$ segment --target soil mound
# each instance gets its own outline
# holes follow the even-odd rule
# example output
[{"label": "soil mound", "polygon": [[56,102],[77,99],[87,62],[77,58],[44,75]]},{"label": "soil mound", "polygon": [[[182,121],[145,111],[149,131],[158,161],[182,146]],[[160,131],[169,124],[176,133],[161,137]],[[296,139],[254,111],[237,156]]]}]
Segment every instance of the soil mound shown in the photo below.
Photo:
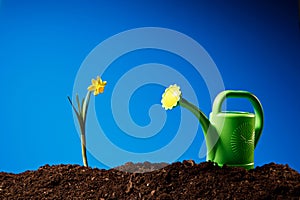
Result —
[{"label": "soil mound", "polygon": [[[191,160],[189,161],[177,162],[162,168],[165,163],[160,163],[153,164],[148,162],[135,164],[129,163],[119,167],[122,171],[115,169],[106,170],[94,168],[94,169],[77,165],[58,165],[52,166],[46,165],[35,171],[27,171],[19,174],[15,174],[0,172],[0,199],[186,199],[267,199],[300,199],[300,174],[286,165],[271,163],[248,171],[242,168],[220,167],[211,162],[205,162],[198,164]],[[154,170],[156,167],[161,169],[145,173],[136,173]],[[130,171],[135,173],[125,172],[123,171]]]}]

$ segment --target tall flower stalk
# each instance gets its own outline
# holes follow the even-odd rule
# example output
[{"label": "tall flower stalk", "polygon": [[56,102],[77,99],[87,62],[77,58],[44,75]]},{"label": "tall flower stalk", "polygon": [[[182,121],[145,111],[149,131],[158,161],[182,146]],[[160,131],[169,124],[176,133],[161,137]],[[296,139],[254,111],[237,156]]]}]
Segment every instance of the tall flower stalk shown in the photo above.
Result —
[{"label": "tall flower stalk", "polygon": [[80,128],[80,135],[81,143],[82,157],[84,166],[88,167],[88,164],[86,152],[86,119],[90,97],[92,91],[95,96],[99,94],[104,92],[104,89],[107,82],[102,80],[98,75],[96,80],[92,78],[92,85],[90,85],[87,89],[88,91],[85,98],[84,97],[80,103],[80,100],[78,94],[76,94],[77,110],[76,108],[72,102],[72,101],[68,95],[68,99],[76,115]]}]

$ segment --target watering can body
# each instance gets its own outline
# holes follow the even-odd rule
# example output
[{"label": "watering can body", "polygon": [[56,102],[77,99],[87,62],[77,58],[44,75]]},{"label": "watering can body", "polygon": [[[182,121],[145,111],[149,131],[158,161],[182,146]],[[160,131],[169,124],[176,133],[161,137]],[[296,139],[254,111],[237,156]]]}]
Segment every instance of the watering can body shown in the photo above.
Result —
[{"label": "watering can body", "polygon": [[[248,169],[254,168],[254,150],[261,135],[263,126],[263,109],[258,99],[252,94],[250,92],[244,91],[227,90],[220,93],[216,98],[213,104],[213,108],[210,114],[208,131],[205,134],[207,149],[207,160],[209,160],[217,163],[221,166],[225,164],[229,166],[236,166]],[[222,104],[225,98],[246,98],[252,103],[255,113],[243,112],[239,112],[221,111]]]}]

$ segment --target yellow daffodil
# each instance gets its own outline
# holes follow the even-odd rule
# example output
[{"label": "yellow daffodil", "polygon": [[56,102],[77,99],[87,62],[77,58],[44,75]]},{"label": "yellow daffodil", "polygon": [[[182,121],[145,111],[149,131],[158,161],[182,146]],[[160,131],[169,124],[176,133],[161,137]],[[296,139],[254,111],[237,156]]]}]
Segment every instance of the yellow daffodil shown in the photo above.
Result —
[{"label": "yellow daffodil", "polygon": [[162,96],[162,101],[161,99],[162,107],[166,109],[164,110],[171,109],[176,106],[181,97],[181,94],[180,87],[175,84],[174,85],[170,85],[165,91]]},{"label": "yellow daffodil", "polygon": [[73,109],[76,114],[77,119],[80,126],[80,135],[81,141],[82,157],[84,166],[88,167],[88,163],[86,151],[86,120],[88,108],[91,93],[93,90],[95,96],[99,94],[104,92],[105,84],[106,86],[107,82],[102,80],[98,75],[96,80],[92,78],[92,85],[91,85],[87,88],[88,90],[86,97],[81,100],[83,101],[80,101],[79,96],[80,95],[76,94],[77,107],[77,110],[75,106],[72,102],[71,98],[68,95],[68,99]]},{"label": "yellow daffodil", "polygon": [[104,91],[105,86],[107,83],[106,81],[102,81],[102,80],[98,75],[96,80],[94,79],[92,79],[92,86],[91,84],[88,88],[89,91],[94,91],[94,94],[95,96],[99,94],[99,93],[103,93]]}]

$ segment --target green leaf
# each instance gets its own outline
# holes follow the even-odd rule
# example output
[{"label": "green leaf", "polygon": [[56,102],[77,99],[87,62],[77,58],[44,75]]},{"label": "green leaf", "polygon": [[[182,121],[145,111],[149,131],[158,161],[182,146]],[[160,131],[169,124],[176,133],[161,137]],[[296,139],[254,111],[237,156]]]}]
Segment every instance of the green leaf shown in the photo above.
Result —
[{"label": "green leaf", "polygon": [[79,113],[81,113],[82,108],[81,107],[80,103],[79,96],[80,95],[76,94],[76,99]]},{"label": "green leaf", "polygon": [[80,115],[73,104],[69,96],[68,95],[68,99],[71,104],[72,107],[76,114],[78,121],[81,120],[82,120]]},{"label": "green leaf", "polygon": [[[83,103],[84,105],[85,98],[82,99],[82,103],[81,106],[82,106],[81,113],[83,109]],[[81,114],[82,116],[82,113]]]},{"label": "green leaf", "polygon": [[84,101],[83,103],[82,110],[82,115],[84,125],[86,121],[86,117],[89,103],[90,99],[90,95],[91,93],[92,92],[88,91]]},{"label": "green leaf", "polygon": [[80,130],[82,135],[85,135],[85,120],[84,122],[83,118],[80,113],[77,112],[79,111],[77,111],[75,106],[73,104],[69,96],[68,95],[68,99],[71,104],[71,105],[73,109],[76,114],[78,122],[80,126]]}]

